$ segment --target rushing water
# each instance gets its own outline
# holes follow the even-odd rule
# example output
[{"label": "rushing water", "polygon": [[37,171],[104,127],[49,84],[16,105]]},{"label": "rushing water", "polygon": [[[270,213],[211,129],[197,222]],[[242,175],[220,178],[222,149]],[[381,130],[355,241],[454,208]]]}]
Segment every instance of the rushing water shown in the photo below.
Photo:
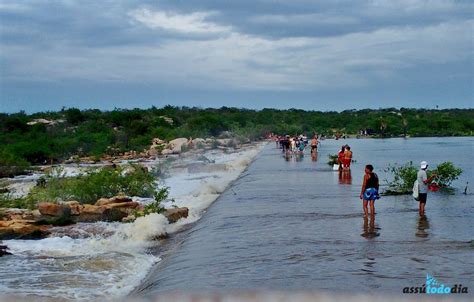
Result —
[{"label": "rushing water", "polygon": [[[172,234],[191,224],[199,219],[204,211],[232,181],[238,177],[265,144],[256,144],[231,153],[218,150],[207,151],[204,156],[200,153],[177,158],[169,162],[148,162],[147,165],[159,165],[166,174],[160,178],[160,186],[170,186],[170,196],[174,201],[168,200],[165,204],[169,207],[175,205],[189,207],[189,217],[171,225],[163,215],[154,214],[139,218],[133,223],[82,223],[63,228],[59,227],[52,230],[53,237],[40,240],[6,240],[1,243],[6,244],[13,255],[0,258],[0,296],[5,294],[12,295],[28,296],[34,299],[41,297],[88,300],[116,299],[125,296],[140,284],[154,264],[159,263],[162,252],[167,250],[164,244],[168,240],[154,240],[165,233]],[[66,167],[69,176],[78,173],[77,167]],[[137,198],[141,202],[149,202],[151,199]],[[33,180],[40,175],[32,175]]]},{"label": "rushing water", "polygon": [[[135,295],[148,296],[167,291],[215,291],[268,289],[291,290],[320,290],[332,292],[348,292],[401,293],[403,287],[423,285],[427,272],[448,286],[461,283],[474,292],[474,207],[473,138],[418,138],[408,139],[323,141],[316,163],[307,155],[301,160],[285,160],[273,143],[268,145],[247,170],[210,208],[200,221],[191,228],[175,237],[173,245],[177,247],[156,266],[144,284],[135,291]],[[411,196],[386,196],[376,202],[376,220],[364,220],[362,213],[362,203],[359,197],[364,164],[373,164],[381,180],[387,177],[383,169],[389,164],[411,162],[417,163],[426,159],[432,167],[444,161],[451,161],[465,170],[463,176],[453,184],[457,188],[454,195],[438,192],[428,194],[427,219],[419,219],[417,209],[418,205]],[[341,177],[327,165],[327,155],[336,153],[342,144],[351,144],[356,162],[352,166],[352,174]],[[468,180],[470,184],[470,194],[461,194]]]}]

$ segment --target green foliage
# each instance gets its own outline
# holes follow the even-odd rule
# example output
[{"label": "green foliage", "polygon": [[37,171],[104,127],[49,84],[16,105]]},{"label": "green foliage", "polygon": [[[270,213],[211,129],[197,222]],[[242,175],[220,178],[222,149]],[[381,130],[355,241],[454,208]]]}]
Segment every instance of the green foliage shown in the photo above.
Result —
[{"label": "green foliage", "polygon": [[13,198],[7,193],[2,193],[4,194],[0,194],[0,208],[23,208],[32,210],[36,208],[37,203],[34,200],[25,198]]},{"label": "green foliage", "polygon": [[94,204],[99,198],[109,198],[121,194],[131,196],[152,197],[155,193],[154,176],[144,168],[138,165],[131,165],[123,168],[119,166],[115,169],[107,167],[88,171],[84,174],[74,177],[66,177],[61,169],[56,169],[52,172],[46,175],[44,181],[39,181],[36,187],[34,187],[26,198],[28,200],[37,202],[46,201],[59,201],[76,200],[82,203]]},{"label": "green foliage", "polygon": [[[392,181],[384,180],[388,185],[388,189],[384,194],[410,194],[412,191],[413,185],[417,177],[418,170],[411,162],[401,166],[395,165],[389,165],[384,171],[390,173],[393,177]],[[436,174],[436,176],[433,180],[442,188],[450,188],[452,182],[458,178],[462,174],[462,169],[455,167],[453,163],[449,162],[443,162],[437,166],[434,170],[427,171],[427,175],[430,177],[431,175]]]},{"label": "green foliage", "polygon": [[391,174],[394,178],[390,181],[384,180],[388,183],[388,188],[387,192],[394,192],[402,194],[408,194],[412,192],[413,184],[417,177],[417,173],[418,169],[414,166],[412,161],[401,166],[397,165],[389,165],[384,171]]},{"label": "green foliage", "polygon": [[[256,140],[269,133],[288,134],[305,133],[310,136],[315,132],[329,136],[333,135],[337,132],[351,134],[356,134],[361,130],[367,130],[375,137],[422,136],[450,136],[473,135],[474,127],[474,109],[453,109],[437,110],[394,108],[371,110],[348,110],[341,112],[323,112],[317,111],[264,109],[259,111],[224,107],[218,109],[165,106],[161,108],[104,111],[94,110],[81,110],[74,108],[66,109],[59,112],[45,112],[28,115],[23,112],[12,114],[0,114],[0,151],[15,155],[18,160],[26,161],[31,165],[56,163],[75,155],[84,156],[100,156],[112,149],[121,152],[134,150],[140,152],[151,144],[152,138],[157,137],[168,141],[178,137],[216,137],[224,131],[231,131],[236,137],[240,137],[239,141]],[[41,118],[57,122],[49,125],[40,124],[30,125],[26,123]]]},{"label": "green foliage", "polygon": [[29,163],[24,159],[13,153],[6,150],[0,150],[0,177],[11,177],[17,175],[24,174],[29,167]]},{"label": "green foliage", "polygon": [[332,166],[336,164],[339,164],[338,159],[338,154],[333,154],[335,155],[328,154],[329,161],[326,163],[331,166]]},{"label": "green foliage", "polygon": [[449,187],[452,183],[454,181],[462,174],[462,169],[454,166],[453,163],[449,162],[445,162],[440,164],[432,171],[429,171],[428,175],[430,176],[434,173],[436,175],[434,179],[439,186],[444,187]]},{"label": "green foliage", "polygon": [[154,200],[151,204],[146,205],[143,211],[135,211],[134,214],[135,217],[139,217],[148,215],[152,213],[157,213],[159,214],[164,212],[165,210],[166,209],[161,206],[161,202],[167,198],[168,196],[168,188],[161,188],[160,190],[154,193]]}]

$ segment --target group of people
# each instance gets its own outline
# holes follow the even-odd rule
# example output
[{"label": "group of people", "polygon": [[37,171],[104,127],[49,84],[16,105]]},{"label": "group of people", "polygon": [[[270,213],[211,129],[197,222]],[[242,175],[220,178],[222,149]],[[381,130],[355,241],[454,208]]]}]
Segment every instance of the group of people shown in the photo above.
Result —
[{"label": "group of people", "polygon": [[[310,145],[312,157],[317,157],[317,150],[320,143],[318,139],[318,135],[315,134],[310,142],[306,135],[297,135],[293,136],[287,135],[275,137],[276,144],[277,148],[281,148],[285,156],[291,156],[291,154],[302,155],[307,146]],[[365,172],[360,197],[363,201],[363,206],[364,216],[375,215],[375,200],[380,199],[379,190],[379,180],[378,175],[374,172],[374,168],[371,164],[365,165]],[[428,177],[426,172],[428,165],[426,161],[420,163],[420,169],[417,175],[418,186],[419,214],[422,218],[425,214],[425,208],[428,190],[428,186],[436,175]],[[353,154],[350,146],[346,144],[342,146],[338,154],[338,169],[341,175],[346,174],[350,174],[350,167],[352,162]]]},{"label": "group of people", "polygon": [[[363,205],[364,215],[367,216],[369,215],[369,211],[368,206],[370,206],[370,215],[375,215],[375,200],[380,199],[379,192],[379,179],[376,173],[373,172],[374,168],[371,164],[365,165],[365,173],[361,190],[360,197],[363,201]],[[426,171],[428,167],[428,163],[425,161],[420,162],[420,169],[417,174],[417,182],[416,184],[418,192],[417,200],[419,201],[419,213],[420,217],[425,217],[425,208],[427,200],[428,188],[431,181],[436,177],[436,173],[428,177]]]},{"label": "group of people", "polygon": [[350,170],[350,166],[352,161],[353,154],[349,145],[345,144],[347,145],[342,146],[341,150],[338,153],[338,157],[339,171],[346,170]]},{"label": "group of people", "polygon": [[311,147],[311,153],[316,152],[318,145],[318,138],[316,134],[311,140],[311,145],[307,136],[300,134],[302,135],[289,136],[291,135],[277,136],[275,139],[277,148],[281,148],[283,153],[289,153],[287,152],[297,153],[301,153],[305,151],[306,148],[310,143]]}]

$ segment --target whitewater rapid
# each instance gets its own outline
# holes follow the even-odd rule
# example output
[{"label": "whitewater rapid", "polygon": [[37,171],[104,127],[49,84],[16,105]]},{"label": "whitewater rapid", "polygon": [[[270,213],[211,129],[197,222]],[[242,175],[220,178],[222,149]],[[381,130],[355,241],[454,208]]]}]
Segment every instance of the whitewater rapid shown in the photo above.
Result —
[{"label": "whitewater rapid", "polygon": [[[40,240],[9,240],[3,241],[13,255],[0,258],[0,293],[11,295],[49,297],[78,300],[84,300],[102,298],[111,299],[125,296],[141,283],[153,266],[160,261],[160,257],[151,253],[151,249],[160,244],[159,236],[176,232],[185,225],[196,222],[225,189],[240,175],[263,148],[266,143],[261,143],[230,153],[226,153],[220,150],[211,150],[197,157],[178,158],[169,163],[165,176],[161,177],[157,183],[158,187],[166,186],[169,190],[169,199],[162,204],[168,208],[175,206],[184,206],[189,208],[189,217],[171,225],[163,215],[153,214],[139,218],[134,223],[107,223],[79,224],[66,228],[58,228],[52,233],[57,236]],[[151,202],[150,198],[133,198],[143,203]],[[148,163],[149,167],[158,163]]]}]

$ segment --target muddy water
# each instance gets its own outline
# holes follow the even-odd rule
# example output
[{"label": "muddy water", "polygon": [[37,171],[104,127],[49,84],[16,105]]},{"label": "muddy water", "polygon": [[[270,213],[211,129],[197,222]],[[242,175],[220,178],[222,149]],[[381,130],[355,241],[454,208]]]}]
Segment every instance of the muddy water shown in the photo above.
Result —
[{"label": "muddy water", "polygon": [[[318,161],[312,161],[308,154],[300,160],[285,160],[273,144],[269,144],[234,185],[217,200],[199,222],[179,237],[179,246],[156,266],[146,281],[134,294],[141,296],[150,296],[167,291],[214,291],[271,289],[288,290],[320,290],[335,292],[401,293],[405,286],[422,286],[428,272],[447,286],[461,283],[474,292],[474,207],[473,138],[421,138],[417,139],[358,140],[322,141]],[[374,220],[363,219],[361,202],[358,197],[365,164],[373,164],[381,180],[387,177],[383,169],[390,163],[404,163],[410,161],[417,163],[426,159],[431,165],[450,160],[465,170],[464,174],[455,184],[456,194],[431,193],[428,198],[426,219],[419,219],[417,211],[417,203],[409,196],[389,196],[376,201],[376,216]],[[328,154],[337,152],[341,144],[351,144],[355,161],[351,174],[339,175],[326,164]],[[461,194],[468,180],[471,194]]]}]

